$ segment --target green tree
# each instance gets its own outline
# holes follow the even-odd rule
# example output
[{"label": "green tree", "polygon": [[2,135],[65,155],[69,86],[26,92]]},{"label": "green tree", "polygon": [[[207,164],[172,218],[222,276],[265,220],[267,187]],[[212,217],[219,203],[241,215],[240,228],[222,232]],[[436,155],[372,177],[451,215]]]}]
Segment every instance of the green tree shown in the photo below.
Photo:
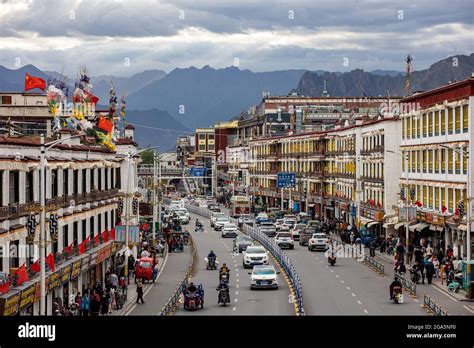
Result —
[{"label": "green tree", "polygon": [[154,160],[154,152],[151,148],[150,150],[146,150],[142,152],[141,151],[140,157],[141,155],[141,164],[153,164]]}]

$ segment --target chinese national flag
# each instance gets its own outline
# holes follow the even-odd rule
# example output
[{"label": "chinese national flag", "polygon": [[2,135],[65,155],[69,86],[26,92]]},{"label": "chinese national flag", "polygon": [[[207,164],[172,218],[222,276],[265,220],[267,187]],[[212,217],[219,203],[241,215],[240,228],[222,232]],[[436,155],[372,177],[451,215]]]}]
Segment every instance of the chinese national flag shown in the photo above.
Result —
[{"label": "chinese national flag", "polygon": [[85,245],[90,241],[90,237],[88,237],[79,245],[78,250],[78,254],[81,255],[85,252]]},{"label": "chinese national flag", "polygon": [[370,206],[374,206],[375,205],[375,201],[371,199],[369,201]]},{"label": "chinese national flag", "polygon": [[46,262],[52,272],[54,272],[55,268],[54,254],[52,253],[50,253],[46,258]]},{"label": "chinese national flag", "polygon": [[421,207],[423,204],[419,201],[418,200],[414,203],[419,207]]},{"label": "chinese national flag", "polygon": [[94,244],[95,246],[99,244],[100,240],[99,242],[99,234],[95,236],[94,239]]},{"label": "chinese national flag", "polygon": [[88,97],[89,101],[91,104],[96,105],[99,100],[99,98],[91,93],[85,90],[84,89],[84,94]]},{"label": "chinese national flag", "polygon": [[72,254],[73,247],[73,243],[72,243],[66,248],[64,248],[64,252],[70,254],[68,255]]},{"label": "chinese national flag", "polygon": [[108,232],[109,231],[105,230],[102,233],[102,238],[105,244],[106,242],[107,244],[109,237]]},{"label": "chinese national flag", "polygon": [[10,281],[8,281],[2,284],[1,282],[0,285],[0,295],[8,293],[10,288]]},{"label": "chinese national flag", "polygon": [[41,89],[44,91],[46,88],[46,81],[41,78],[30,76],[30,75],[26,73],[25,78],[25,91],[26,91],[37,88]]},{"label": "chinese national flag", "polygon": [[111,228],[110,233],[110,238],[113,240],[115,240],[115,229],[113,228]]},{"label": "chinese national flag", "polygon": [[102,115],[100,115],[99,118],[98,123],[98,127],[103,130],[104,130],[108,133],[110,133],[112,131],[113,127],[113,123]]},{"label": "chinese national flag", "polygon": [[441,211],[442,209],[442,213],[445,213],[447,209],[447,207],[443,205]]},{"label": "chinese national flag", "polygon": [[40,272],[40,263],[39,258],[37,261],[33,263],[30,267],[30,270],[36,273]]},{"label": "chinese national flag", "polygon": [[29,280],[28,274],[24,263],[20,268],[19,267],[15,273],[17,276],[17,286],[18,286]]}]

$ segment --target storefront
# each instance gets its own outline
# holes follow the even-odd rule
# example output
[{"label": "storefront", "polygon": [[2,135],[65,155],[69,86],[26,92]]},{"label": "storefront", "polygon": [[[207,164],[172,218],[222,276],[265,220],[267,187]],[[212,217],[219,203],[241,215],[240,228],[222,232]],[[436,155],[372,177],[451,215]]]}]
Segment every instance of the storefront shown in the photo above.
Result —
[{"label": "storefront", "polygon": [[83,259],[75,260],[72,264],[71,273],[70,277],[71,285],[73,289],[77,289],[77,291],[81,291],[82,287],[82,282],[80,282],[81,278],[80,276],[81,274],[81,270]]},{"label": "storefront", "polygon": [[90,255],[86,255],[82,260],[81,268],[80,272],[81,274],[80,279],[81,277],[81,282],[82,292],[83,294],[88,287],[92,287],[93,284],[91,284],[90,279],[89,268],[90,270]]},{"label": "storefront", "polygon": [[[59,270],[47,277],[48,281],[48,291],[47,300],[51,305],[51,310],[55,310],[54,309],[53,303],[57,303],[60,309],[64,303],[63,300],[63,294],[61,286],[62,284],[62,272],[63,271]],[[49,307],[48,309],[48,314],[50,314]]]},{"label": "storefront", "polygon": [[378,237],[383,235],[382,230],[382,224],[384,220],[384,211],[371,209],[366,207],[361,207],[361,227],[363,224],[366,228],[369,234]]},{"label": "storefront", "polygon": [[21,296],[21,292],[19,291],[14,292],[10,291],[10,292],[0,297],[0,315],[5,316],[15,316],[19,314],[19,305]]},{"label": "storefront", "polygon": [[62,290],[63,292],[62,297],[64,301],[63,303],[65,304],[69,304],[69,298],[70,294],[74,292],[74,289],[72,289],[70,281],[71,270],[72,268],[72,264],[69,264],[62,268],[61,273],[61,282]]}]

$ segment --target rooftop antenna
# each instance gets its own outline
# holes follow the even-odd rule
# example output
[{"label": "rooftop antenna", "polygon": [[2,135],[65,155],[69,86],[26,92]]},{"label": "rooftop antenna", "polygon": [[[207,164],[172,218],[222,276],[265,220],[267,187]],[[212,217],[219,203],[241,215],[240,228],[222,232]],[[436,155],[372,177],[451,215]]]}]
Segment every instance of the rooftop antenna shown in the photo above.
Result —
[{"label": "rooftop antenna", "polygon": [[322,92],[323,96],[324,97],[328,97],[328,93],[326,87],[326,80],[324,80],[323,94]]},{"label": "rooftop antenna", "polygon": [[405,60],[406,62],[406,69],[405,88],[405,96],[408,96],[410,91],[410,83],[411,67],[411,63],[413,59],[409,53]]}]

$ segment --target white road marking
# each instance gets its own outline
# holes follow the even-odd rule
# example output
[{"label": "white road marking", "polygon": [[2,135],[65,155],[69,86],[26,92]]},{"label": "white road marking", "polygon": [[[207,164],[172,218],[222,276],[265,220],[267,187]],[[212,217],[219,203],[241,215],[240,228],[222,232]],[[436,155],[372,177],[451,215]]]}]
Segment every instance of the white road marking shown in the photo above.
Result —
[{"label": "white road marking", "polygon": [[237,291],[235,291],[235,295],[238,295],[240,293]]},{"label": "white road marking", "polygon": [[327,265],[324,267],[329,268],[329,266]]},{"label": "white road marking", "polygon": [[417,304],[419,302],[418,299],[415,298],[414,300]]},{"label": "white road marking", "polygon": [[236,288],[239,288],[239,284],[236,284]]},{"label": "white road marking", "polygon": [[234,298],[234,302],[237,303],[238,301],[237,297],[235,300]]},{"label": "white road marking", "polygon": [[350,290],[350,287],[348,286],[345,287],[347,288],[345,289]]},{"label": "white road marking", "polygon": [[237,277],[236,282],[239,282],[239,278],[238,279]]},{"label": "white road marking", "polygon": [[323,264],[323,261],[320,261],[321,264]]},{"label": "white road marking", "polygon": [[339,278],[339,275],[336,274],[336,278]]},{"label": "white road marking", "polygon": [[344,280],[339,281],[342,283],[344,283]]},{"label": "white road marking", "polygon": [[334,273],[334,270],[330,270],[331,273]]},{"label": "white road marking", "polygon": [[432,287],[434,288],[441,293],[452,299],[452,300],[457,302],[458,300],[453,296],[439,289],[435,286]]},{"label": "white road marking", "polygon": [[362,304],[360,300],[358,300],[357,303],[361,305]]},{"label": "white road marking", "polygon": [[469,311],[469,312],[474,313],[474,311],[472,309],[465,305],[462,306]]},{"label": "white road marking", "polygon": [[367,314],[368,314],[368,313],[367,309],[362,310]]},{"label": "white road marking", "polygon": [[352,296],[355,297],[357,295],[353,293],[352,292]]},{"label": "white road marking", "polygon": [[236,273],[236,277],[239,277],[239,273]]},{"label": "white road marking", "polygon": [[231,310],[236,311],[236,307],[232,307],[234,308]]}]

